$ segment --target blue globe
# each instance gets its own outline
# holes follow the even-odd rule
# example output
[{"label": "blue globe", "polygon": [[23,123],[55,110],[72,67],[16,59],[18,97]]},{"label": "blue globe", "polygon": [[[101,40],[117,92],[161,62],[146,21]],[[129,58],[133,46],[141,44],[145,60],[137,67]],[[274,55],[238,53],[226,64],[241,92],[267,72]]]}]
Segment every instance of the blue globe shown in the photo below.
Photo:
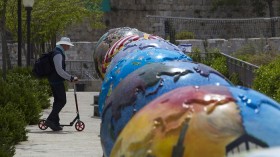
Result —
[{"label": "blue globe", "polygon": [[136,50],[136,52],[128,54],[128,55],[120,60],[114,68],[106,73],[104,80],[102,83],[101,91],[99,95],[98,106],[99,104],[99,110],[100,114],[101,114],[106,98],[110,95],[111,91],[117,86],[119,82],[127,76],[127,75],[143,66],[150,63],[169,61],[176,60],[180,60],[191,61],[191,58],[190,58],[181,52],[179,51],[173,51],[157,48],[149,48],[151,49],[140,50]]}]

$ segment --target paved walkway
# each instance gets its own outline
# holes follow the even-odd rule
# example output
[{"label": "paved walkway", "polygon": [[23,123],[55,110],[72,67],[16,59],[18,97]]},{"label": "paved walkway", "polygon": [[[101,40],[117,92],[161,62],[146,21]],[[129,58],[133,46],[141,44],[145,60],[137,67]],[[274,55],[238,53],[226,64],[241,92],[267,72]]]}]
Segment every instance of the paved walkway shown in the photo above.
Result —
[{"label": "paved walkway", "polygon": [[[54,132],[50,130],[50,128],[44,131],[39,129],[37,125],[27,126],[28,134],[28,140],[16,145],[16,152],[15,157],[63,157],[61,156],[70,157],[102,157],[102,151],[99,134],[100,128],[100,118],[93,117],[93,106],[90,104],[93,104],[93,96],[99,94],[96,92],[77,92],[77,96],[79,107],[80,116],[80,120],[85,123],[85,129],[81,132],[76,131],[75,126],[69,127],[64,127],[62,131],[58,132]],[[63,124],[69,124],[73,120],[76,115],[75,102],[73,90],[67,93],[67,104],[63,109],[60,114],[61,122]],[[46,118],[49,114],[52,108],[44,110],[42,118]],[[53,100],[51,98],[51,103]]]}]

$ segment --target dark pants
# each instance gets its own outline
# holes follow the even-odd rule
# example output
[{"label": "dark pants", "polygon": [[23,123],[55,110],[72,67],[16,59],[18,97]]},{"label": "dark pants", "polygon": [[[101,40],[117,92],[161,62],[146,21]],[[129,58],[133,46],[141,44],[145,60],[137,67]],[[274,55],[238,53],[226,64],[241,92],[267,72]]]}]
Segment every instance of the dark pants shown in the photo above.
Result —
[{"label": "dark pants", "polygon": [[63,83],[55,84],[50,84],[54,99],[52,110],[50,114],[47,119],[48,120],[53,122],[57,125],[59,125],[60,118],[59,117],[59,113],[65,105],[66,103],[66,95],[64,83],[62,82]]}]

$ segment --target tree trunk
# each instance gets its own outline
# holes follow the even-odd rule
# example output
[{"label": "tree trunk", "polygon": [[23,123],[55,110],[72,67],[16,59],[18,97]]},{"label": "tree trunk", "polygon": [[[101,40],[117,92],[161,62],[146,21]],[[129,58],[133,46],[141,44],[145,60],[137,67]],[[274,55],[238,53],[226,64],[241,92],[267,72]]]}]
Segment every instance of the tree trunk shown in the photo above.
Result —
[{"label": "tree trunk", "polygon": [[274,17],[275,16],[274,12],[273,3],[274,0],[266,0],[266,1],[268,4],[269,9],[269,13],[270,17]]},{"label": "tree trunk", "polygon": [[51,40],[51,51],[56,45],[56,36],[53,36]]},{"label": "tree trunk", "polygon": [[45,47],[45,42],[42,42],[41,45],[41,53],[39,54],[45,53],[46,52]]},{"label": "tree trunk", "polygon": [[[10,59],[10,54],[8,50],[9,50],[7,46],[6,53],[6,61],[8,69],[12,69],[11,58]],[[6,34],[6,33],[5,32],[5,34]],[[7,42],[6,43],[7,45]]]},{"label": "tree trunk", "polygon": [[3,79],[6,80],[6,59],[7,49],[6,32],[6,27],[5,29],[6,21],[6,12],[7,0],[4,0],[3,5],[3,7],[1,11],[0,12],[2,16],[1,17],[0,30],[1,34],[2,46],[2,67],[3,75]]},{"label": "tree trunk", "polygon": [[[266,0],[266,1],[268,4],[270,18],[273,18],[274,17],[274,13],[273,2],[272,4],[273,0]],[[272,37],[275,37],[276,35],[275,27],[275,23],[274,19],[271,19],[271,33]]]}]

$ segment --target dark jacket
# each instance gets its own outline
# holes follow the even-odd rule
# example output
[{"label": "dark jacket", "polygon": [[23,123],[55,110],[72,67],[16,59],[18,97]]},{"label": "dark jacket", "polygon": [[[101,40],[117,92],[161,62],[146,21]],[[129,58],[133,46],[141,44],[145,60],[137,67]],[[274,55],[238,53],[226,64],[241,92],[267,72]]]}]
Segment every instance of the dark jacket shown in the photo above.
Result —
[{"label": "dark jacket", "polygon": [[[60,76],[57,72],[56,70],[52,70],[54,71],[48,76],[48,80],[51,84],[62,83],[65,79]],[[54,56],[58,54],[61,54],[62,56],[62,67],[64,71],[66,67],[65,60],[65,56],[62,51],[63,50],[60,50],[57,46],[54,50],[53,54],[52,55],[52,62],[54,57]],[[54,64],[53,62],[53,66],[54,68]]]}]

